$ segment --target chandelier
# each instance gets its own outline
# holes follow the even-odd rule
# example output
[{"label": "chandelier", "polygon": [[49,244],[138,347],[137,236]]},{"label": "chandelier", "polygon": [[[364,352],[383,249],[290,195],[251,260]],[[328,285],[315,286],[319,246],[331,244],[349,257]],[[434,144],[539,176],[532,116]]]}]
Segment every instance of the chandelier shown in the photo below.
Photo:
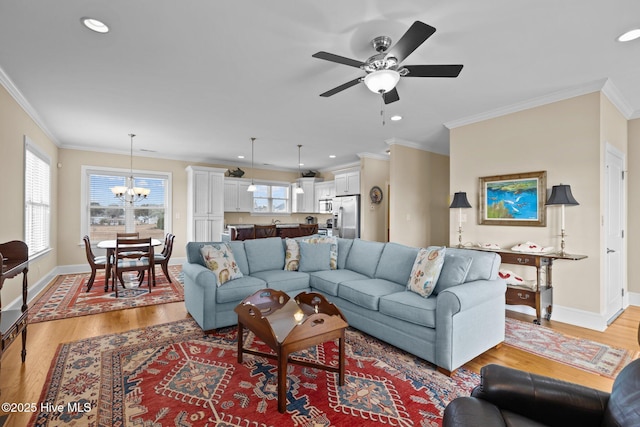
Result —
[{"label": "chandelier", "polygon": [[135,202],[145,199],[150,193],[150,189],[142,187],[134,187],[134,181],[132,165],[133,161],[133,138],[137,135],[133,134],[129,134],[131,140],[130,147],[130,174],[127,180],[127,186],[117,186],[110,188],[115,197],[127,203],[133,204]]}]

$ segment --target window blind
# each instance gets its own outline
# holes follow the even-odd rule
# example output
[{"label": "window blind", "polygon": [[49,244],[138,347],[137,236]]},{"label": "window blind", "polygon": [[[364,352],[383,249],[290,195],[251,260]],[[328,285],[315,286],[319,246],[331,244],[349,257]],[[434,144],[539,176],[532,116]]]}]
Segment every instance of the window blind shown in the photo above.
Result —
[{"label": "window blind", "polygon": [[49,158],[38,150],[35,146],[27,142],[25,147],[25,241],[29,249],[29,256],[32,257],[49,249],[50,247],[50,195],[51,191],[50,162]]}]

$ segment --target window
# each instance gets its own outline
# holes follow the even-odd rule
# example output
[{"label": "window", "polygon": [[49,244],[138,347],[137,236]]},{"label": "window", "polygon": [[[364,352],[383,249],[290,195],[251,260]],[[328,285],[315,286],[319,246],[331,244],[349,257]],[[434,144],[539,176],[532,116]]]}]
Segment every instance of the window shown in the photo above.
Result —
[{"label": "window", "polygon": [[156,173],[134,172],[134,187],[146,187],[151,190],[148,198],[129,204],[115,197],[110,188],[116,186],[126,186],[130,172],[117,169],[83,167],[83,190],[82,235],[87,234],[92,241],[98,241],[116,238],[116,233],[134,231],[139,232],[141,238],[151,237],[161,240],[170,229],[170,174]]},{"label": "window", "polygon": [[32,258],[50,249],[50,190],[51,182],[49,157],[41,151],[25,136],[25,241],[29,249],[29,257]]},{"label": "window", "polygon": [[289,213],[289,184],[276,184],[258,183],[256,186],[256,190],[253,194],[253,213]]}]

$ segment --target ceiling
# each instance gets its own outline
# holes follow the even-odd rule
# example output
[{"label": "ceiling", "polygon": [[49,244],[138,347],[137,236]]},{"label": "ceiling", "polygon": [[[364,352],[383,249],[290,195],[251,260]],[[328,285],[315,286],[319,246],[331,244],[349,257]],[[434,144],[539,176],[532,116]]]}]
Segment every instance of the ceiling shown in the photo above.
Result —
[{"label": "ceiling", "polygon": [[[448,127],[586,90],[597,90],[606,84],[626,118],[640,117],[640,40],[620,44],[615,38],[625,31],[640,26],[640,3],[636,0],[539,0],[377,1],[299,0],[295,1],[131,0],[0,0],[0,79],[60,147],[122,153],[129,153],[129,133],[135,133],[134,152],[141,155],[244,166],[251,165],[251,137],[255,137],[255,167],[296,170],[300,143],[303,169],[329,170],[358,161],[359,154],[384,156],[390,140],[444,154],[448,153]],[[386,124],[382,124],[380,96],[360,84],[326,99],[318,95],[365,73],[355,68],[312,58],[313,52],[324,51],[363,61],[374,53],[369,43],[375,36],[388,35],[396,42],[416,19],[435,27],[438,31],[407,58],[403,64],[465,64],[459,78],[402,78],[397,87],[401,100],[383,107]],[[81,25],[81,17],[99,18],[111,28],[107,35],[93,33]],[[404,117],[399,123],[388,120],[395,113]]]}]

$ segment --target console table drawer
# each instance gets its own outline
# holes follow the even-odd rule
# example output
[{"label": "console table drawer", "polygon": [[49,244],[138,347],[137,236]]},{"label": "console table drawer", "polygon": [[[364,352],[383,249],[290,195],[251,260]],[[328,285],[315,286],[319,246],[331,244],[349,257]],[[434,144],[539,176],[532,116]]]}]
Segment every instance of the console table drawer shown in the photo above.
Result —
[{"label": "console table drawer", "polygon": [[536,291],[529,290],[521,288],[507,287],[506,296],[506,304],[511,305],[523,305],[532,307],[536,309]]},{"label": "console table drawer", "polygon": [[531,255],[524,254],[500,253],[501,258],[503,263],[507,264],[518,265],[536,266],[536,257]]}]

